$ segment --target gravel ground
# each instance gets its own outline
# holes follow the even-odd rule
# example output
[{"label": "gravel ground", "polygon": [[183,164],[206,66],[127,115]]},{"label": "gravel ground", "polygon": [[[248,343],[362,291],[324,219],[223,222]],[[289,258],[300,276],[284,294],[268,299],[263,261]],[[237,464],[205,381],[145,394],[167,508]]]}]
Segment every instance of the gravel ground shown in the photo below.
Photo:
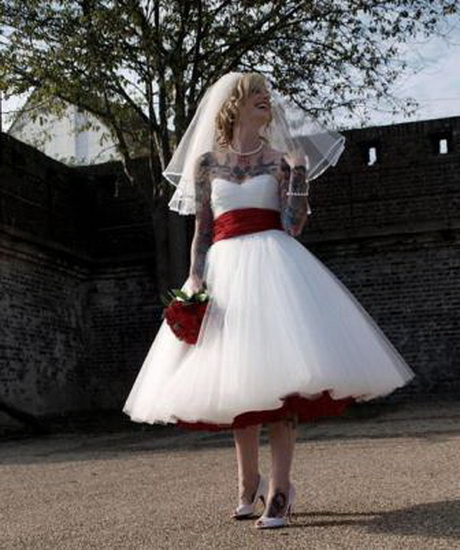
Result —
[{"label": "gravel ground", "polygon": [[[301,426],[293,470],[293,481],[297,490],[297,502],[289,528],[267,531],[256,531],[253,520],[237,522],[229,518],[236,501],[236,466],[230,433],[214,434],[155,429],[106,433],[70,433],[3,441],[0,445],[0,550],[147,549],[240,549],[261,550],[300,549],[317,550],[340,549],[367,550],[382,549],[447,550],[460,549],[460,410],[458,403],[442,404],[437,403],[403,407],[381,413],[373,418],[337,420]],[[270,465],[269,445],[264,431],[261,442],[261,472],[268,476]]]}]

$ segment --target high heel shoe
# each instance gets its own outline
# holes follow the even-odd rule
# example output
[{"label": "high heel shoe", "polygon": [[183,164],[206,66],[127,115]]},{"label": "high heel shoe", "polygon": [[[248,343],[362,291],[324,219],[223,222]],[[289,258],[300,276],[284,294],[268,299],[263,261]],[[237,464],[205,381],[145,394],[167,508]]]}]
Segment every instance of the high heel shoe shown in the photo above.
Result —
[{"label": "high heel shoe", "polygon": [[277,528],[286,526],[287,520],[293,512],[294,503],[295,499],[295,488],[291,483],[289,490],[288,500],[285,512],[283,516],[277,517],[271,517],[263,515],[255,522],[255,526],[260,529]]},{"label": "high heel shoe", "polygon": [[249,504],[242,504],[237,507],[234,512],[232,517],[235,519],[243,519],[253,517],[257,503],[260,497],[265,507],[267,491],[268,493],[268,489],[266,481],[259,475],[259,481],[257,489],[252,502]]}]

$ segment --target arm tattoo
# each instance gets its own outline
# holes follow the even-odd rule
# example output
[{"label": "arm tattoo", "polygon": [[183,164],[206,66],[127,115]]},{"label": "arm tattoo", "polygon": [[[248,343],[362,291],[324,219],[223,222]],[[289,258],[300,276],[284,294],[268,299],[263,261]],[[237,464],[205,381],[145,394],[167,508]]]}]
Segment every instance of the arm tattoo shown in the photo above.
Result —
[{"label": "arm tattoo", "polygon": [[[282,159],[281,164],[281,168],[283,175],[281,189],[281,200],[283,227],[290,233],[294,235],[300,234],[307,219],[308,207],[308,200],[306,194],[308,190],[308,182],[306,178],[306,168],[303,166],[296,166],[292,169],[286,161]],[[288,191],[293,194],[288,195]]]},{"label": "arm tattoo", "polygon": [[211,184],[209,174],[209,169],[211,160],[211,156],[208,152],[198,159],[197,165],[195,171],[196,218],[195,221],[195,231],[191,246],[191,256],[190,275],[193,274],[203,278],[206,254],[212,243],[213,221],[213,214],[211,208]]}]

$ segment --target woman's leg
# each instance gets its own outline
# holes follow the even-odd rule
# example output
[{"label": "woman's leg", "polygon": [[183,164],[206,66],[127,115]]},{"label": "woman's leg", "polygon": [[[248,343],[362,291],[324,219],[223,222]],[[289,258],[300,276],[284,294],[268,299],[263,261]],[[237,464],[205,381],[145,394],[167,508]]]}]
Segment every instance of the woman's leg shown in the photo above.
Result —
[{"label": "woman's leg", "polygon": [[238,483],[239,495],[241,504],[250,504],[257,490],[259,479],[259,467],[258,463],[259,453],[259,438],[261,425],[254,425],[243,428],[233,430],[236,450],[238,470]]},{"label": "woman's leg", "polygon": [[290,474],[293,461],[295,443],[297,432],[297,422],[295,417],[278,422],[269,424],[268,427],[271,450],[272,465],[269,491],[267,505],[264,515],[271,517],[283,516],[286,510],[288,501],[290,482]]}]

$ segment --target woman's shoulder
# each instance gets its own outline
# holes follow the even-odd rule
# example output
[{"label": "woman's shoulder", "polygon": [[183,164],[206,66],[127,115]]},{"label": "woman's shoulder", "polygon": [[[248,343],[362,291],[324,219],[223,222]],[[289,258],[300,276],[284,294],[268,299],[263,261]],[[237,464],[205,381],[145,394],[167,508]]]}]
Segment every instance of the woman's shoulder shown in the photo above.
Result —
[{"label": "woman's shoulder", "polygon": [[212,170],[215,166],[217,162],[215,151],[206,151],[198,156],[195,161],[195,170],[203,172]]},{"label": "woman's shoulder", "polygon": [[204,151],[206,152],[200,154],[196,159],[196,164],[201,166],[209,163],[213,161],[214,159],[214,155],[213,151]]},{"label": "woman's shoulder", "polygon": [[280,157],[285,155],[285,153],[277,149],[276,149],[269,145],[267,145],[265,151],[266,149],[266,154],[267,154]]},{"label": "woman's shoulder", "polygon": [[286,156],[287,152],[279,150],[274,148],[270,146],[267,146],[266,151],[266,155],[274,160],[278,160],[280,164]]},{"label": "woman's shoulder", "polygon": [[266,155],[267,160],[271,162],[273,165],[277,166],[280,171],[284,171],[288,165],[286,161],[286,157],[287,153],[271,147],[266,148]]}]

